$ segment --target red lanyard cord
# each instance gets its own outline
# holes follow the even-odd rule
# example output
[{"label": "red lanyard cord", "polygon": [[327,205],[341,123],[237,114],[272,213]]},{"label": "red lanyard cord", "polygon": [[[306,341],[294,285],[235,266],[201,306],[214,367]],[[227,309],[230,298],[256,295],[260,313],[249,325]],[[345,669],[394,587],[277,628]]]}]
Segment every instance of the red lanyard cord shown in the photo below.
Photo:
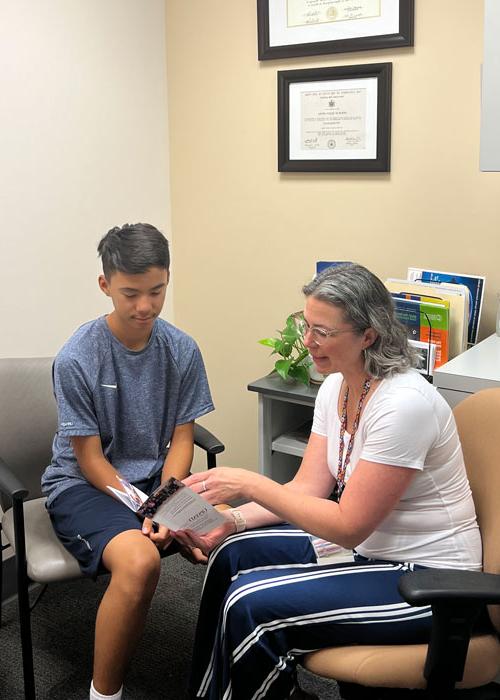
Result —
[{"label": "red lanyard cord", "polygon": [[362,392],[359,401],[346,453],[345,460],[343,459],[344,453],[344,437],[347,425],[347,405],[349,393],[349,388],[347,387],[345,392],[342,409],[339,442],[339,450],[338,465],[336,483],[333,494],[334,500],[339,502],[345,487],[345,476],[347,467],[349,463],[354,443],[354,439],[358,428],[362,407],[371,385],[371,379],[367,378],[364,383]]}]

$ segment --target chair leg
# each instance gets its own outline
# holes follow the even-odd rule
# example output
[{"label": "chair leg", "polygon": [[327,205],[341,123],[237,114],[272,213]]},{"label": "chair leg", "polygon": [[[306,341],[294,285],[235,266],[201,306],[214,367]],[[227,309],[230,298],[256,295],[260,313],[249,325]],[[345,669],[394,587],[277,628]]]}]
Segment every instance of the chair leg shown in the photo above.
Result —
[{"label": "chair leg", "polygon": [[32,612],[35,607],[41,599],[45,593],[48,587],[48,584],[40,584],[40,587],[33,601],[30,605],[30,612]]},{"label": "chair leg", "polygon": [[29,583],[27,571],[24,525],[22,501],[18,502],[14,499],[13,515],[14,519],[15,541],[16,571],[18,603],[24,679],[25,700],[36,700],[33,659],[30,616]]},{"label": "chair leg", "polygon": [[5,547],[2,542],[2,530],[1,519],[0,522],[0,629],[2,624],[3,590],[3,555]]},{"label": "chair leg", "polygon": [[18,570],[18,603],[20,627],[23,667],[23,671],[25,695],[25,700],[36,700],[34,674],[31,629],[30,610],[30,606],[27,575],[23,575]]}]

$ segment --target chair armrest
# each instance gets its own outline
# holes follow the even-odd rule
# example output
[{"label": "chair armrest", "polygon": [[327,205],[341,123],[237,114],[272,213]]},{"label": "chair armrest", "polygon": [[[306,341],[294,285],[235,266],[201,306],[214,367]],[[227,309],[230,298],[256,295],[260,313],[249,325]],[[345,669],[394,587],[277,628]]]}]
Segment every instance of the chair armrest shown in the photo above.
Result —
[{"label": "chair armrest", "polygon": [[225,451],[225,445],[218,440],[218,438],[205,428],[196,422],[194,425],[194,444],[203,449],[208,453],[215,455]]},{"label": "chair armrest", "polygon": [[8,466],[4,460],[0,456],[0,491],[11,499],[18,498],[23,499],[27,496],[29,492],[28,490],[17,477]]},{"label": "chair armrest", "polygon": [[468,648],[473,626],[485,605],[500,602],[500,575],[460,570],[427,569],[408,573],[399,580],[398,589],[403,598],[412,605],[419,606],[432,605],[432,628],[423,676],[427,679],[427,688],[432,697],[448,697],[458,681],[462,680]]},{"label": "chair armrest", "polygon": [[500,603],[500,575],[460,570],[429,569],[408,573],[399,580],[399,591],[404,599],[413,606],[436,605],[441,601],[446,602],[469,602],[478,601],[484,604]]}]

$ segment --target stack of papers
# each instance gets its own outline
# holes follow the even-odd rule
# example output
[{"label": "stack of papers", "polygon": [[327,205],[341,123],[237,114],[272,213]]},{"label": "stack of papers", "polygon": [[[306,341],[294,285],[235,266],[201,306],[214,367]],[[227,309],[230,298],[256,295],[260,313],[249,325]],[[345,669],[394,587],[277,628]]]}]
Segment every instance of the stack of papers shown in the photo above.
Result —
[{"label": "stack of papers", "polygon": [[479,276],[425,269],[421,268],[412,267],[408,269],[408,280],[413,281],[421,281],[427,284],[437,285],[438,289],[450,284],[454,286],[458,285],[467,289],[467,293],[469,300],[468,306],[467,329],[467,343],[470,345],[477,343],[484,294],[485,280],[485,276]]},{"label": "stack of papers", "polygon": [[[411,329],[402,315],[396,313],[399,320],[409,328],[409,339],[425,342],[435,342],[437,346],[435,367],[437,367],[464,351],[467,347],[467,323],[469,308],[468,289],[463,285],[444,284],[436,285],[419,281],[413,281],[394,279],[388,279],[385,284],[393,296],[413,301],[421,307],[420,315],[421,327],[420,337],[416,337],[411,334]],[[435,311],[439,309],[443,312],[443,316],[434,316],[430,312],[433,303]]]},{"label": "stack of papers", "polygon": [[427,346],[428,350],[425,355],[423,372],[431,375],[433,367],[438,367],[467,349],[468,345],[475,343],[477,339],[485,282],[484,277],[445,272],[411,267],[406,280],[390,278],[385,283],[394,299],[396,316],[407,328],[408,338],[421,350]]}]

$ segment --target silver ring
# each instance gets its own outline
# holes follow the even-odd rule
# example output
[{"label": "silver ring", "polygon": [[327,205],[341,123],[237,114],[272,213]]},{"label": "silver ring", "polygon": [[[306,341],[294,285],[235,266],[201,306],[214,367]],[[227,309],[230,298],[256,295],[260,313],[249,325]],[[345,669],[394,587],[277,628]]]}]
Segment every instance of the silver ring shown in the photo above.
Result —
[{"label": "silver ring", "polygon": [[204,479],[202,482],[202,493],[207,491],[206,483]]}]

